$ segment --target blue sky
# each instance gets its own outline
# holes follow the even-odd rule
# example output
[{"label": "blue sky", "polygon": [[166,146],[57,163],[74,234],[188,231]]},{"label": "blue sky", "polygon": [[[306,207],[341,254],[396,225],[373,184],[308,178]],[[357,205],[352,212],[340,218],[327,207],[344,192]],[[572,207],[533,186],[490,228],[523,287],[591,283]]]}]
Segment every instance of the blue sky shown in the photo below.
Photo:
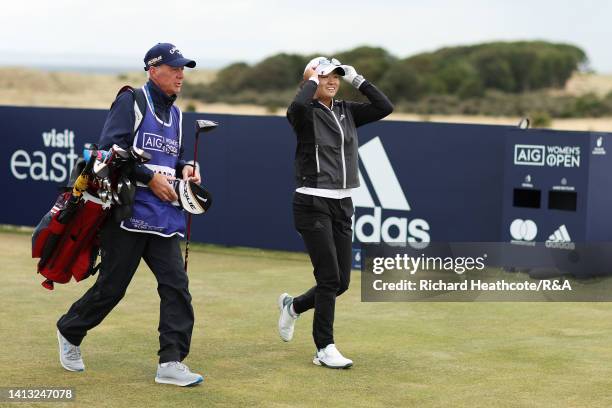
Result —
[{"label": "blue sky", "polygon": [[211,2],[191,0],[175,1],[109,0],[102,2],[70,0],[40,1],[23,0],[3,3],[0,18],[0,65],[111,67],[141,68],[142,56],[156,42],[173,42],[186,56],[196,59],[201,67],[216,67],[234,61],[254,62],[277,52],[313,53],[318,52],[327,54],[365,44],[383,47],[397,56],[402,57],[447,46],[460,45],[499,40],[524,40],[537,39],[574,44],[584,49],[590,58],[592,68],[602,73],[612,73],[612,48],[609,43],[612,32],[612,1],[493,0],[371,1],[298,2],[269,0],[253,1],[230,0]]}]

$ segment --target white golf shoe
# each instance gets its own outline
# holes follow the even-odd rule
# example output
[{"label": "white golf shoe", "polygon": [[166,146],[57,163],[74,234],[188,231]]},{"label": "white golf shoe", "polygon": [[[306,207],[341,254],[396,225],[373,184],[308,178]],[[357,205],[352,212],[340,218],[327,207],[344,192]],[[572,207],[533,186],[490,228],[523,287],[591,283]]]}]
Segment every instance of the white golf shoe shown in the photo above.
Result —
[{"label": "white golf shoe", "polygon": [[279,296],[278,301],[278,306],[280,313],[278,324],[278,328],[279,334],[282,340],[286,342],[291,341],[293,337],[294,331],[295,322],[299,316],[290,310],[293,302],[293,297],[292,297],[286,293],[284,293]]},{"label": "white golf shoe", "polygon": [[203,382],[204,378],[199,374],[191,372],[187,366],[177,361],[158,364],[157,373],[155,379],[156,383],[177,385],[182,387],[195,385]]},{"label": "white golf shoe", "polygon": [[337,369],[342,369],[351,367],[353,365],[353,361],[344,357],[337,349],[334,344],[330,344],[322,349],[318,350],[312,362],[316,365],[323,366],[330,368]]},{"label": "white golf shoe", "polygon": [[80,347],[72,344],[57,330],[57,335],[59,346],[59,351],[60,363],[66,370],[75,372],[84,371],[85,367],[81,356]]}]

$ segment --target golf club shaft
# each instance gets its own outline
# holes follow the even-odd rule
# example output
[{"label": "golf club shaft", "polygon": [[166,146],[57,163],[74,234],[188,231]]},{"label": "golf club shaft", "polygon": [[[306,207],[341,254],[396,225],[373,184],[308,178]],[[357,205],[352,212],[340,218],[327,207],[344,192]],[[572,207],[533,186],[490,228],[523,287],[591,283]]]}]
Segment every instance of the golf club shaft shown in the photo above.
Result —
[{"label": "golf club shaft", "polygon": [[[190,213],[188,214],[187,229],[187,236],[185,254],[185,272],[187,272],[188,262],[189,247],[191,231],[192,214]],[[197,157],[198,145],[199,133],[200,132],[196,131],[194,151],[193,174],[195,174],[196,167],[197,163]]]}]

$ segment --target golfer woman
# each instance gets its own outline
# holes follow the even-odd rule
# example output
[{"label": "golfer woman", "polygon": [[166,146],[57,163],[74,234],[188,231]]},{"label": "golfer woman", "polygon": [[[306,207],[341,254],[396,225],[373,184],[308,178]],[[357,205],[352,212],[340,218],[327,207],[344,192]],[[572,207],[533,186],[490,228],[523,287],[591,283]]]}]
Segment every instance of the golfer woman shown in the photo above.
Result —
[{"label": "golfer woman", "polygon": [[[348,368],[354,364],[336,349],[333,333],[334,314],[336,297],[346,291],[349,285],[352,253],[352,217],[354,210],[350,191],[359,186],[358,167],[358,142],[356,128],[383,118],[392,112],[394,106],[382,92],[356,72],[352,66],[342,65],[337,60],[318,57],[309,62],[304,71],[304,79],[294,100],[288,108],[287,117],[297,137],[295,164],[297,188],[294,193],[293,210],[295,227],[303,238],[313,266],[316,285],[301,295],[294,298],[285,293],[279,296],[278,305],[280,310],[279,333],[283,341],[290,341],[293,336],[295,320],[301,314],[314,307],[313,336],[317,351],[312,363],[331,368]],[[359,90],[370,102],[362,103],[333,99],[339,90],[341,78]]]}]

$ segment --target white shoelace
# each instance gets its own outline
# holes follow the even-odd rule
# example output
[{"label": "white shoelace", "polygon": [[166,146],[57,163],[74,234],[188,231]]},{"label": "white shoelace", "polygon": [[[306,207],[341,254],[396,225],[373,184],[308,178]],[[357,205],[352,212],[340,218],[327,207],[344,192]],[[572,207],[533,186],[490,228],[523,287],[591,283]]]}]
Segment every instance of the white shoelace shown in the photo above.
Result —
[{"label": "white shoelace", "polygon": [[81,359],[80,347],[72,345],[68,345],[67,347],[68,351],[66,353],[66,358],[69,360],[73,361],[77,361]]},{"label": "white shoelace", "polygon": [[180,362],[169,362],[166,367],[176,366],[177,369],[181,371],[187,372],[191,372],[190,371],[187,366]]}]

